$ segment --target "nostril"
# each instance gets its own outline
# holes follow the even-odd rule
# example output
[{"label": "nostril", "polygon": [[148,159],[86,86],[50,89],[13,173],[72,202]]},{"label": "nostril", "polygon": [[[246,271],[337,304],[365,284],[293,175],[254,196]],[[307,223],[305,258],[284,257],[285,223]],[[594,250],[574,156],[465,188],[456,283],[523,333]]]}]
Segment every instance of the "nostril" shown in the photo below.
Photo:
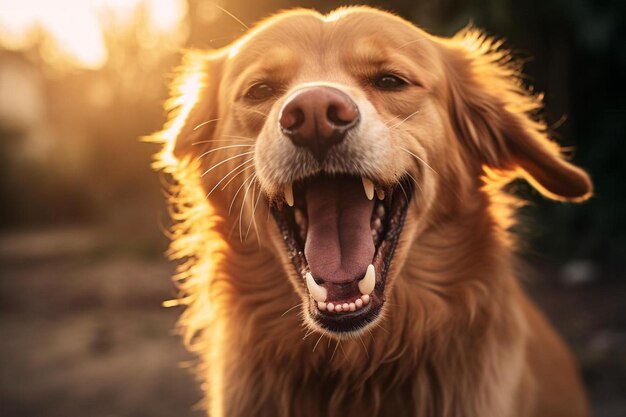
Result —
[{"label": "nostril", "polygon": [[293,108],[291,109],[285,109],[281,116],[280,120],[280,124],[282,129],[288,131],[294,131],[303,125],[305,120],[305,116],[303,110],[299,108]]},{"label": "nostril", "polygon": [[351,108],[346,105],[330,105],[327,110],[327,119],[333,124],[337,126],[346,126],[350,125],[354,123],[358,116],[358,112],[355,108]]}]

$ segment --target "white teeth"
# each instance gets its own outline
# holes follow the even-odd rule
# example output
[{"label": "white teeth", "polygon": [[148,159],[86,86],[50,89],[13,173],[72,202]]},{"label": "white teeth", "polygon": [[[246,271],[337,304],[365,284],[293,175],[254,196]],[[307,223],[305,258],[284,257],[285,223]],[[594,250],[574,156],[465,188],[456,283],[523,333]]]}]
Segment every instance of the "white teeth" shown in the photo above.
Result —
[{"label": "white teeth", "polygon": [[[327,290],[323,287],[317,284],[309,271],[305,274],[307,287],[311,296],[312,296],[315,301],[320,302],[325,302],[327,298]],[[327,306],[330,310],[329,306]]]},{"label": "white teeth", "polygon": [[376,208],[376,212],[378,216],[379,217],[383,217],[385,214],[385,209],[383,205],[378,205],[377,210]]},{"label": "white teeth", "polygon": [[373,223],[373,226],[375,230],[380,230],[382,226],[382,223],[380,219],[378,218],[376,218]]},{"label": "white teeth", "polygon": [[311,273],[306,273],[306,279],[308,290],[315,301],[320,312],[334,313],[353,312],[362,308],[371,302],[371,295],[375,286],[375,267],[370,263],[364,276],[357,284],[362,295],[358,298],[352,301],[337,303],[330,302],[326,303],[327,295],[327,290],[315,282]]},{"label": "white teeth", "polygon": [[293,190],[292,183],[288,183],[284,188],[284,194],[285,200],[290,207],[293,207],[294,203]]},{"label": "white teeth", "polygon": [[384,200],[385,196],[385,191],[382,189],[376,189],[376,194],[378,199],[380,200]]},{"label": "white teeth", "polygon": [[[363,278],[358,282],[358,286],[360,291],[364,296],[368,296],[369,301],[369,294],[371,294],[374,289],[375,285],[375,268],[371,263],[367,268],[367,270]],[[364,303],[367,304],[364,298]]]},{"label": "white teeth", "polygon": [[368,179],[364,177],[362,177],[362,181],[366,196],[369,200],[372,200],[374,196],[374,186],[373,182]]},{"label": "white teeth", "polygon": [[352,302],[336,303],[317,302],[317,306],[320,311],[326,311],[328,315],[328,313],[340,313],[353,312],[358,310],[362,308],[371,302],[371,295],[362,295]]}]

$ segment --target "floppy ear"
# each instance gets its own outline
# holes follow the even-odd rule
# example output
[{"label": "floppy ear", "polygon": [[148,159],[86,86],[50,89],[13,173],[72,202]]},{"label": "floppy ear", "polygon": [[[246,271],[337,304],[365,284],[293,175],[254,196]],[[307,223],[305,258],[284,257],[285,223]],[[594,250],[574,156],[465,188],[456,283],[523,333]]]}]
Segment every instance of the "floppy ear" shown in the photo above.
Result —
[{"label": "floppy ear", "polygon": [[558,145],[549,139],[545,123],[534,118],[537,112],[542,109],[542,97],[531,94],[524,86],[520,78],[520,67],[513,62],[508,52],[500,49],[501,43],[494,42],[475,30],[469,29],[461,32],[446,42],[447,52],[444,57],[446,61],[449,84],[448,99],[453,127],[460,138],[483,164],[524,177],[543,195],[555,200],[580,201],[587,199],[592,193],[592,183],[586,172],[565,160]]},{"label": "floppy ear", "polygon": [[214,52],[189,51],[183,57],[181,66],[177,70],[170,89],[170,96],[165,105],[165,109],[169,112],[169,117],[164,129],[153,136],[155,141],[164,142],[164,147],[158,157],[161,161],[161,165],[168,165],[192,156],[205,147],[193,145],[207,144],[213,136],[219,121],[218,92],[222,69],[221,56]]}]

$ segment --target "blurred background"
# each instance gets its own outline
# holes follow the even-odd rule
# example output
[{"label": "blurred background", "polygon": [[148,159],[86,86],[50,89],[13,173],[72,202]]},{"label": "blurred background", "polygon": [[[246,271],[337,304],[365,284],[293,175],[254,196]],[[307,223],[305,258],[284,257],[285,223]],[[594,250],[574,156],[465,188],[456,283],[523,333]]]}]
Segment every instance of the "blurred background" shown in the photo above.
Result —
[{"label": "blurred background", "polygon": [[[175,295],[169,279],[174,267],[162,257],[168,243],[162,230],[169,224],[161,193],[163,179],[148,168],[156,146],[138,139],[159,129],[165,118],[162,109],[170,73],[185,47],[216,48],[227,44],[245,32],[245,27],[276,10],[298,6],[327,11],[348,2],[268,0],[259,1],[145,0],[0,0],[0,414],[5,417],[202,416],[195,404],[202,398],[189,368],[195,363],[173,331],[178,310],[161,308],[161,303]],[[470,23],[502,39],[524,62],[528,82],[546,93],[546,119],[563,145],[573,147],[574,162],[590,171],[596,186],[596,197],[581,206],[544,201],[525,184],[516,184],[517,191],[532,201],[523,211],[524,258],[536,274],[523,283],[569,343],[580,361],[596,417],[626,416],[626,163],[621,159],[626,150],[626,2],[617,0],[391,0],[364,3],[390,9],[435,34],[450,35]]]}]

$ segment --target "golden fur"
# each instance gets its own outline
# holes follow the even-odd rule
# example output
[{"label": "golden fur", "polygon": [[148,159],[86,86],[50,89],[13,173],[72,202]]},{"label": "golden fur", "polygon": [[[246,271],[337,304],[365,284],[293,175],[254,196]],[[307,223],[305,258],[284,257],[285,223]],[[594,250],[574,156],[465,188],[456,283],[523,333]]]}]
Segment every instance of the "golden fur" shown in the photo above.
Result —
[{"label": "golden fur", "polygon": [[[154,138],[164,144],[154,166],[173,177],[169,200],[173,220],[169,257],[181,260],[175,280],[181,293],[177,303],[185,307],[179,324],[187,344],[203,360],[199,372],[206,395],[206,408],[211,416],[348,416],[581,417],[590,415],[574,362],[562,342],[521,290],[516,279],[515,240],[509,232],[519,202],[501,189],[518,176],[526,179],[542,194],[555,200],[582,201],[592,193],[588,175],[562,159],[558,146],[549,140],[545,124],[534,116],[542,108],[541,97],[530,94],[520,80],[520,69],[499,44],[470,28],[449,39],[431,36],[398,17],[366,7],[342,8],[326,16],[307,10],[284,12],[264,21],[237,42],[219,50],[189,52],[173,85],[170,122]],[[249,78],[264,70],[284,79],[288,89],[307,83],[331,83],[370,106],[366,115],[378,131],[376,140],[386,143],[379,151],[367,131],[352,147],[375,154],[355,162],[355,171],[368,173],[390,185],[404,173],[410,173],[418,185],[389,274],[383,317],[365,332],[348,339],[322,333],[307,316],[305,287],[287,258],[275,223],[268,213],[268,201],[276,199],[282,183],[302,166],[290,165],[286,148],[275,148],[276,113],[283,96],[254,108],[238,99]],[[355,80],[379,59],[392,60],[418,78],[420,86],[392,97],[371,91]]]}]

